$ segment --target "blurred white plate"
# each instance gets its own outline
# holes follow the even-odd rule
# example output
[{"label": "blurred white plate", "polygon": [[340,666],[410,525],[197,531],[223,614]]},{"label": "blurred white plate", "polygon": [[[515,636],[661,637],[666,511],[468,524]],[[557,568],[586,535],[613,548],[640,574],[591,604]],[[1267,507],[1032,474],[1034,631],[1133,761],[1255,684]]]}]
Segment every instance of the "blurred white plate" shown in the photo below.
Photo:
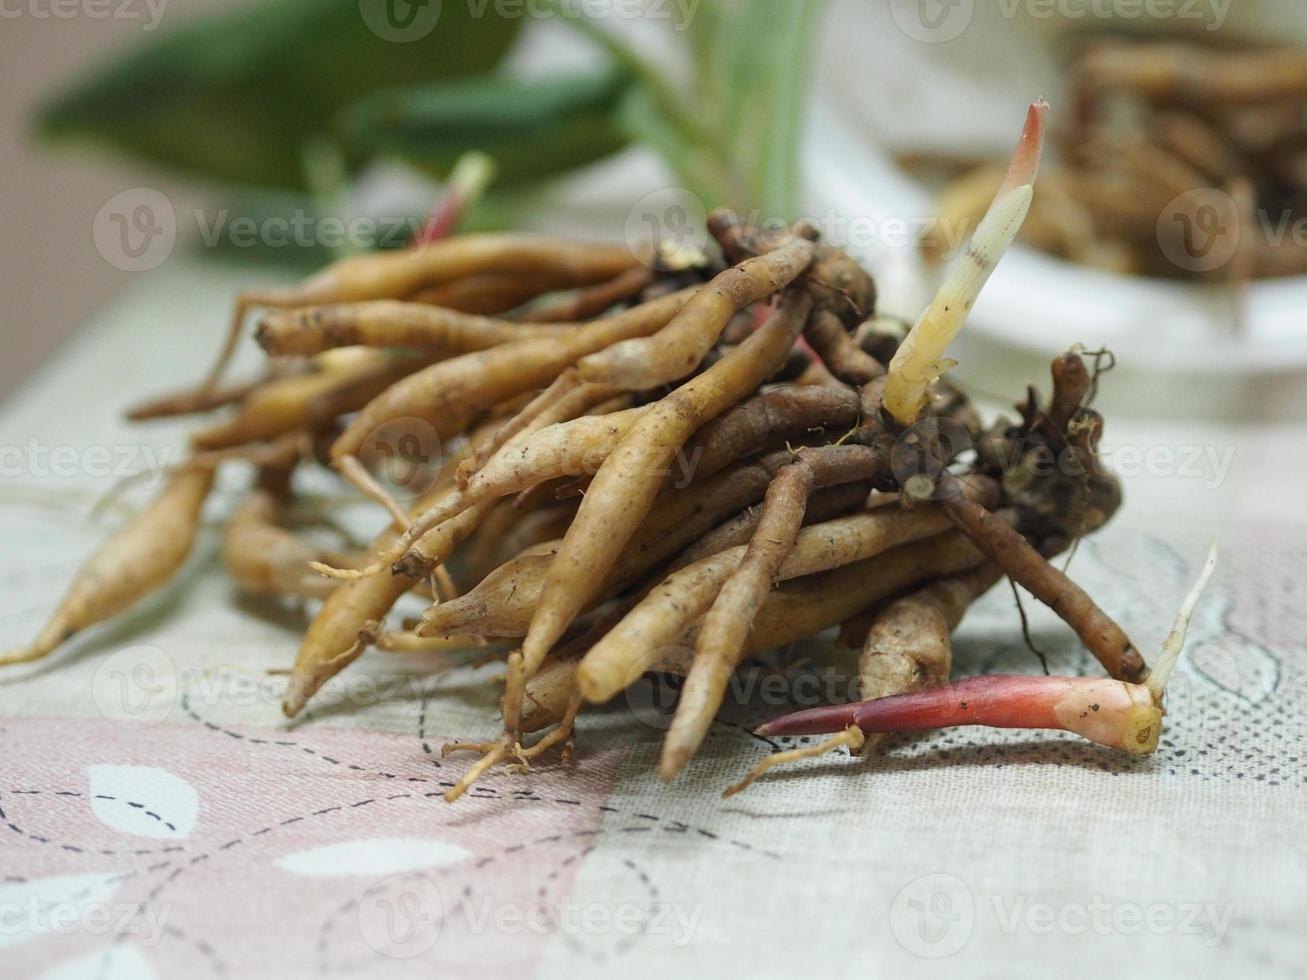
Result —
[{"label": "blurred white plate", "polygon": [[[1059,108],[1058,40],[1068,32],[1111,26],[1105,12],[1140,10],[1139,0],[888,0],[884,3],[835,0],[827,17],[806,154],[809,214],[843,216],[837,231],[849,230],[847,245],[877,272],[885,310],[911,316],[924,305],[935,278],[899,233],[904,226],[918,233],[934,214],[934,195],[898,169],[890,157],[896,149],[931,150],[1003,157],[1012,149],[1028,102],[1043,93]],[[1236,330],[1232,292],[1215,286],[1121,276],[1089,269],[1017,245],[1003,261],[975,309],[969,331],[1028,353],[1051,354],[1075,342],[1108,347],[1137,369],[1203,374],[1280,372],[1307,368],[1307,277],[1252,282],[1243,296],[1243,329]],[[1307,5],[1295,0],[1265,2],[1186,1],[1155,6],[1176,11],[1170,19],[1153,21],[1117,15],[1123,25],[1206,33],[1209,28],[1240,37],[1268,37],[1307,45]]]}]

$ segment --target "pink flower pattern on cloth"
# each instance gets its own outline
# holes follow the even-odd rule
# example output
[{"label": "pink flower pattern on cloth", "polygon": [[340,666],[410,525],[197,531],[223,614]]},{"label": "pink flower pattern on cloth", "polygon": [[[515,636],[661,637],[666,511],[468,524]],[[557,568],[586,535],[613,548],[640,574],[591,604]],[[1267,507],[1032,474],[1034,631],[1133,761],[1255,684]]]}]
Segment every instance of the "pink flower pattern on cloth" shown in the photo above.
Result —
[{"label": "pink flower pattern on cloth", "polygon": [[[310,738],[280,732],[170,724],[136,732],[107,722],[30,719],[5,721],[6,783],[0,796],[5,831],[0,899],[0,952],[5,976],[190,977],[362,973],[381,976],[529,976],[546,943],[561,937],[601,959],[652,938],[651,917],[661,915],[657,887],[632,859],[624,860],[626,903],[605,902],[609,922],[568,900],[584,860],[610,835],[654,833],[684,836],[694,828],[650,814],[623,813],[606,802],[621,763],[621,751],[600,753],[579,773],[536,772],[527,780],[494,776],[453,807],[440,798],[454,769],[412,752],[412,739],[377,733],[317,731]],[[406,760],[385,770],[377,760]],[[167,769],[156,765],[165,745]],[[115,760],[87,766],[89,757]]]}]

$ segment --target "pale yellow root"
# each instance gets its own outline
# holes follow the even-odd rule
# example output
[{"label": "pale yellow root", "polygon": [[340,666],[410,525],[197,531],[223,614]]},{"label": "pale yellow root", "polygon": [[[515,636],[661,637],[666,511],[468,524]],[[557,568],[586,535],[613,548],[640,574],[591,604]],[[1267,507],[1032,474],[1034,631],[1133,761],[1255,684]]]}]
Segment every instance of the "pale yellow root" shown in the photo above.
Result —
[{"label": "pale yellow root", "polygon": [[479,638],[468,636],[457,636],[436,638],[422,637],[410,632],[394,631],[377,632],[374,648],[384,652],[401,654],[416,653],[451,652],[476,649],[479,645]]},{"label": "pale yellow root", "polygon": [[32,661],[46,656],[78,632],[124,611],[166,583],[183,564],[195,539],[200,513],[214,481],[213,467],[191,465],[174,474],[152,503],[111,537],[84,563],[49,621],[29,647],[0,656],[0,666]]},{"label": "pale yellow root", "polygon": [[538,432],[524,432],[505,446],[472,477],[463,491],[456,492],[411,520],[405,519],[405,530],[391,547],[366,568],[360,570],[338,569],[316,565],[314,569],[335,579],[352,580],[372,574],[404,557],[423,535],[474,506],[527,490],[558,477],[584,475],[599,465],[648,409],[642,407],[602,416],[587,416],[548,426]]},{"label": "pale yellow root", "polygon": [[[400,355],[390,351],[348,348],[332,352],[335,356],[315,363],[315,370],[272,379],[252,390],[240,403],[231,417],[194,433],[190,439],[195,450],[214,450],[257,441],[269,440],[319,422],[315,409],[328,398],[340,412],[353,411],[407,374],[431,363],[428,355]],[[342,393],[350,397],[339,398]]]},{"label": "pale yellow root", "polygon": [[311,355],[330,349],[350,346],[430,348],[451,355],[471,352],[534,336],[548,336],[576,325],[568,323],[531,325],[462,313],[429,305],[390,300],[379,300],[359,303],[304,307],[271,313],[263,317],[256,332],[256,340],[270,356]]},{"label": "pale yellow root", "polygon": [[[502,448],[511,441],[517,441],[523,433],[533,433],[552,425],[571,421],[595,408],[621,395],[620,389],[604,385],[566,383],[570,372],[565,371],[553,384],[530,402],[501,428],[495,439],[466,461],[459,469],[460,486],[464,488],[474,475]],[[592,414],[605,415],[610,411],[597,411]]]},{"label": "pale yellow root", "polygon": [[[444,795],[444,799],[450,803],[457,801],[477,780],[494,766],[509,756],[514,744],[511,736],[506,735],[488,747],[483,757],[468,770]],[[450,752],[459,750],[459,743],[454,743],[442,749],[442,754],[446,755]]]},{"label": "pale yellow root", "polygon": [[594,285],[581,290],[574,295],[555,300],[545,300],[513,318],[525,323],[534,323],[584,320],[602,313],[616,304],[633,298],[653,282],[654,271],[646,265],[641,265],[625,272],[607,282]]},{"label": "pale yellow root", "polygon": [[505,678],[505,688],[501,703],[501,714],[504,721],[505,731],[516,737],[521,729],[522,704],[526,678],[522,668],[522,654],[520,650],[515,650],[508,657]]},{"label": "pale yellow root", "polygon": [[[573,368],[568,368],[558,375],[546,388],[533,398],[501,429],[496,438],[474,457],[470,458],[461,472],[461,485],[465,485],[467,480],[505,445],[526,430],[535,431],[543,426],[532,424],[557,403],[583,385]],[[603,393],[599,401],[621,390],[607,385],[589,386]]]},{"label": "pale yellow root", "polygon": [[[291,682],[284,697],[283,712],[293,718],[322,685],[361,654],[366,645],[357,641],[366,624],[382,621],[400,596],[421,582],[421,578],[394,574],[387,568],[376,574],[342,584],[333,591],[310,624],[298,651]],[[474,527],[481,513],[475,508],[431,532],[433,551],[447,556]],[[453,463],[433,489],[418,502],[418,507],[427,507],[442,495],[453,491]],[[394,539],[394,531],[386,531],[379,536],[369,550],[369,558],[385,550]]]},{"label": "pale yellow root", "polygon": [[542,295],[560,287],[553,276],[506,273],[487,273],[462,277],[439,285],[423,288],[403,298],[408,302],[427,304],[477,315],[501,316]]},{"label": "pale yellow root", "polygon": [[775,753],[762,760],[748,773],[744,779],[723,791],[722,798],[728,798],[746,789],[765,773],[773,767],[816,757],[826,754],[842,746],[848,746],[851,753],[860,752],[867,738],[857,726],[850,725],[845,731],[816,745]]},{"label": "pale yellow root", "polygon": [[367,645],[358,637],[365,624],[382,620],[401,596],[419,581],[387,572],[337,586],[310,623],[299,648],[289,684],[283,699],[283,713],[293,718],[324,684],[360,656]]},{"label": "pale yellow root", "polygon": [[579,358],[624,339],[649,335],[666,325],[697,292],[688,288],[608,318],[593,321],[553,337],[529,338],[439,362],[396,383],[368,403],[332,445],[332,460],[357,453],[372,433],[383,424],[399,418],[424,418],[442,440],[463,431],[476,416],[517,396],[545,387]]},{"label": "pale yellow root", "polygon": [[625,248],[597,244],[589,245],[529,235],[463,235],[401,251],[386,251],[346,257],[297,285],[285,289],[243,293],[237,297],[236,308],[220,352],[202,387],[207,390],[215,386],[236,350],[246,312],[257,306],[283,308],[384,299],[405,299],[424,289],[465,277],[487,273],[513,273],[524,276],[546,275],[553,288],[566,288],[606,281],[639,264],[637,259]]},{"label": "pale yellow root", "polygon": [[325,599],[335,586],[308,570],[309,561],[329,561],[344,565],[350,560],[345,556],[314,546],[280,524],[285,498],[283,493],[269,486],[259,486],[254,489],[229,520],[223,534],[221,558],[233,581],[244,591],[255,594]]},{"label": "pale yellow root", "polygon": [[[955,531],[922,541],[905,544],[877,556],[789,582],[773,592],[759,612],[747,644],[740,658],[815,634],[842,621],[861,610],[919,582],[962,571],[981,564],[981,554],[970,541]],[[695,660],[691,668],[665,741],[660,761],[660,776],[665,780],[673,779],[701,744],[728,689],[730,676],[738,663],[713,663]]]},{"label": "pale yellow root", "polygon": [[[1001,570],[990,562],[976,569],[931,583],[892,602],[875,614],[871,621],[858,662],[860,699],[865,700],[912,692],[947,683],[951,669],[951,633],[957,628],[970,604],[1003,577]],[[884,740],[882,734],[868,735],[866,749]]]},{"label": "pale yellow root", "polygon": [[524,626],[522,612],[516,601],[520,592],[523,596],[538,595],[547,567],[561,542],[556,540],[531,547],[493,571],[465,595],[425,610],[416,630],[417,635],[427,637],[444,635],[466,627],[480,636],[521,637]]},{"label": "pale yellow root", "polygon": [[775,316],[713,366],[648,408],[606,459],[594,477],[551,567],[546,587],[523,644],[525,671],[532,674],[550,648],[556,643],[578,612],[592,599],[653,504],[668,475],[667,467],[696,429],[749,396],[783,362],[812,310],[812,299],[805,290],[787,292]]},{"label": "pale yellow root", "polygon": [[[747,548],[736,546],[677,570],[647,595],[626,617],[597,642],[583,660],[577,681],[586,698],[595,701],[607,701],[648,669],[648,664],[660,651],[676,643],[681,634],[710,607],[722,585],[743,560]],[[908,512],[888,507],[838,518],[802,529],[776,575],[781,582],[867,560],[892,548],[940,534],[951,526],[947,515],[936,506],[920,506]],[[997,491],[990,481],[976,480],[967,492],[989,501]]]},{"label": "pale yellow root", "polygon": [[501,499],[482,522],[462,556],[466,579],[474,589],[497,569],[519,555],[548,542],[560,540],[575,514],[575,506],[549,501],[542,494],[530,502],[535,505],[524,508],[515,507],[512,500]]},{"label": "pale yellow root", "polygon": [[[798,277],[812,262],[815,246],[809,241],[795,237],[774,251],[744,261],[720,273],[669,323],[653,337],[627,340],[583,358],[577,367],[584,380],[616,385],[628,390],[647,390],[685,377],[698,366],[732,317],[737,312],[780,291]],[[782,366],[777,362],[767,376]]]},{"label": "pale yellow root", "polygon": [[[761,516],[761,507],[751,506],[733,518],[719,525],[677,556],[666,569],[669,575],[699,561],[748,542],[752,536]],[[813,493],[804,515],[805,525],[817,524],[864,509],[865,501],[871,489],[867,481],[824,488]]]},{"label": "pale yellow root", "polygon": [[[603,584],[595,599],[606,598],[639,581],[652,569],[710,533],[724,519],[762,500],[776,469],[791,457],[788,452],[738,464],[707,480],[664,492],[630,541]],[[417,630],[421,635],[441,635],[460,631],[488,636],[523,637],[542,596],[551,560],[561,540],[552,540],[529,546],[486,575],[479,584],[458,600],[426,610]],[[751,526],[738,541],[727,542],[724,547],[748,541]],[[846,498],[849,510],[859,501]]]},{"label": "pale yellow root", "polygon": [[778,472],[767,492],[760,521],[737,567],[724,582],[703,619],[695,647],[695,659],[734,664],[748,636],[757,612],[779,574],[782,564],[793,548],[801,527],[808,499],[816,476],[799,454],[795,461]]}]

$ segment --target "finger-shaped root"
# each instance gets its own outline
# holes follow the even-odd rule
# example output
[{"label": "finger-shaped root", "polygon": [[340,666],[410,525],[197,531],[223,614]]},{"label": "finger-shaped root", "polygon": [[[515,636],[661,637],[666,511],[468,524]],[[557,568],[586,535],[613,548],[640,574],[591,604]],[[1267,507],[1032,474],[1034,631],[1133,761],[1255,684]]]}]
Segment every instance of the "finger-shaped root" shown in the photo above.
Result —
[{"label": "finger-shaped root", "polygon": [[174,475],[152,503],[105,542],[79,570],[53,615],[30,646],[0,656],[0,665],[32,661],[46,656],[78,632],[122,612],[166,583],[182,565],[191,549],[199,523],[200,512],[214,481],[214,469],[209,466],[189,465]]},{"label": "finger-shaped root", "polygon": [[567,287],[559,284],[556,276],[545,274],[498,273],[492,272],[465,276],[432,286],[425,287],[407,296],[397,298],[409,302],[426,304],[476,315],[501,316],[555,289]]},{"label": "finger-shaped root", "polygon": [[702,621],[695,648],[695,662],[735,664],[758,612],[779,573],[782,564],[791,552],[801,528],[808,497],[815,483],[815,474],[800,455],[778,472],[767,492],[758,526],[737,566],[725,580]]},{"label": "finger-shaped root", "polygon": [[605,403],[628,408],[631,399],[612,386],[578,383],[570,371],[564,371],[551,385],[529,403],[503,426],[492,440],[466,461],[459,471],[460,486],[465,487],[475,473],[504,446],[524,434],[536,432],[548,426],[573,420],[599,407],[593,414],[608,415],[621,408],[608,407]]},{"label": "finger-shaped root", "polygon": [[414,575],[423,574],[428,557],[415,548],[419,540],[432,529],[464,512],[472,506],[523,491],[558,477],[584,475],[594,471],[647,409],[637,408],[602,416],[588,416],[549,426],[535,433],[525,433],[494,456],[470,479],[465,489],[454,493],[411,520],[395,543],[363,570],[347,570],[315,565],[316,570],[331,577],[348,580],[372,574],[400,561],[405,572]]},{"label": "finger-shaped root", "polygon": [[447,354],[466,353],[536,336],[551,336],[559,330],[572,328],[573,324],[531,325],[467,314],[428,305],[391,300],[375,300],[361,303],[304,307],[270,313],[263,317],[255,333],[256,340],[270,356],[310,355],[345,346],[429,348]]},{"label": "finger-shaped root", "polygon": [[687,376],[702,360],[735,313],[781,290],[797,278],[810,264],[814,255],[813,242],[796,237],[774,251],[745,261],[722,272],[697,295],[674,320],[652,337],[625,341],[583,358],[578,366],[581,376],[586,380],[616,385],[631,390],[651,389]]},{"label": "finger-shaped root", "polygon": [[816,312],[805,329],[804,337],[834,376],[846,384],[858,387],[885,374],[885,367],[859,346],[838,317],[830,311],[822,309]]},{"label": "finger-shaped root", "polygon": [[356,410],[401,378],[430,362],[422,355],[400,355],[387,351],[352,349],[336,352],[341,356],[329,360],[326,366],[309,373],[274,379],[258,387],[243,399],[232,417],[193,434],[190,441],[196,450],[209,450],[268,439],[321,422],[325,400],[330,400],[335,414]]},{"label": "finger-shaped root", "polygon": [[[674,643],[684,630],[710,608],[724,582],[739,568],[747,549],[738,546],[698,561],[673,573],[643,599],[622,622],[615,626],[593,649],[583,663],[579,681],[584,694],[593,701],[608,700],[640,675],[663,649]],[[786,581],[861,561],[906,543],[931,537],[948,529],[948,518],[937,508],[923,506],[903,513],[895,506],[851,515],[803,528],[774,576],[777,580]],[[977,481],[976,491],[991,500],[996,490],[987,481]]]},{"label": "finger-shaped root", "polygon": [[[956,532],[897,547],[877,556],[787,583],[772,593],[757,616],[749,641],[739,658],[820,632],[875,602],[880,601],[919,582],[955,573],[977,565],[983,560],[974,545]],[[663,746],[659,773],[665,781],[675,777],[698,748],[726,694],[729,678],[739,661],[725,663],[694,660]]]},{"label": "finger-shaped root", "polygon": [[603,313],[619,303],[634,298],[654,281],[654,270],[648,266],[640,265],[627,270],[609,281],[582,288],[570,295],[552,299],[544,299],[513,318],[524,323],[553,323],[585,320]]},{"label": "finger-shaped root", "polygon": [[809,432],[820,431],[841,435],[858,424],[862,412],[857,392],[838,386],[790,386],[762,393],[747,400],[704,425],[686,445],[685,455],[694,462],[696,479],[705,479],[734,462],[785,439],[796,439]]},{"label": "finger-shaped root", "polygon": [[618,557],[649,511],[666,477],[666,466],[699,426],[743,400],[782,363],[808,316],[813,302],[805,290],[788,291],[774,317],[722,360],[651,406],[627,433],[596,473],[550,570],[546,588],[523,645],[525,670],[531,674],[585,604],[593,598]]},{"label": "finger-shaped root", "polygon": [[246,312],[256,307],[286,308],[385,299],[405,299],[424,289],[464,277],[487,273],[540,274],[546,288],[568,288],[607,280],[638,264],[635,256],[622,246],[589,245],[538,236],[506,234],[502,235],[465,235],[399,251],[384,251],[343,258],[295,287],[240,294],[218,358],[202,387],[213,388],[236,349]]},{"label": "finger-shaped root", "polygon": [[312,545],[281,524],[286,498],[285,488],[263,484],[251,491],[230,519],[223,534],[221,557],[226,569],[239,588],[249,593],[325,599],[334,588],[333,584],[309,570],[308,563],[312,561],[328,561],[334,564],[346,564],[350,558]]},{"label": "finger-shaped root", "polygon": [[[754,534],[761,516],[761,507],[751,506],[745,510],[717,526],[679,554],[667,568],[668,576],[702,560],[747,543]],[[868,496],[877,497],[875,506],[888,506],[898,503],[894,495],[873,493],[869,480],[819,489],[810,498],[804,516],[805,525],[817,524],[869,508]]]},{"label": "finger-shaped root", "polygon": [[545,387],[582,356],[628,338],[649,335],[665,325],[694,296],[694,290],[683,290],[605,319],[594,321],[556,336],[531,338],[463,355],[435,364],[394,384],[368,403],[332,446],[332,459],[357,454],[370,434],[388,420],[412,417],[427,419],[441,439],[463,431],[476,416],[521,394]]},{"label": "finger-shaped root", "polygon": [[963,494],[955,477],[945,472],[940,485],[942,492],[941,505],[956,525],[994,562],[1009,576],[1057,613],[1077,634],[1112,677],[1133,682],[1142,681],[1148,670],[1140,653],[1119,625],[1079,586],[1035,549],[1020,533]]},{"label": "finger-shaped root", "polygon": [[[379,631],[379,626],[400,596],[419,583],[417,579],[393,575],[387,570],[379,574],[340,585],[331,593],[311,622],[298,650],[290,684],[283,699],[283,711],[289,717],[295,716],[309,699],[326,681],[354,661]],[[453,491],[457,460],[450,460],[431,489],[415,502],[414,509],[421,510],[433,505]],[[392,529],[381,531],[369,548],[367,558],[371,559],[392,545],[396,534]],[[494,426],[493,422],[478,428],[468,437],[471,449],[493,436]],[[461,539],[451,537],[451,548]]]},{"label": "finger-shaped root", "polygon": [[[873,616],[858,662],[860,697],[864,700],[911,692],[947,683],[951,668],[951,634],[958,626],[969,605],[1002,577],[1001,571],[991,562],[971,571],[934,582],[890,603]],[[880,736],[871,736],[867,743],[870,747]]]},{"label": "finger-shaped root", "polygon": [[267,378],[258,380],[236,383],[226,386],[169,393],[135,404],[126,411],[128,421],[144,421],[206,412],[240,402],[260,386],[266,383]]}]

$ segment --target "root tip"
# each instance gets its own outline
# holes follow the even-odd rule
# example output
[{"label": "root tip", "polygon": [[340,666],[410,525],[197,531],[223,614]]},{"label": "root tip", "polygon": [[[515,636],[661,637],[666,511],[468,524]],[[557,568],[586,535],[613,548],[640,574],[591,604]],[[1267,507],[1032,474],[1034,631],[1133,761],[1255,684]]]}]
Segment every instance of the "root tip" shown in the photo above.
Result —
[{"label": "root tip", "polygon": [[672,782],[681,773],[691,754],[683,749],[677,749],[663,753],[659,768],[659,775],[661,780],[666,783]]},{"label": "root tip", "polygon": [[318,561],[310,561],[309,566],[313,571],[325,577],[340,581],[355,581],[363,578],[375,571],[371,566],[359,570],[340,568]]}]

